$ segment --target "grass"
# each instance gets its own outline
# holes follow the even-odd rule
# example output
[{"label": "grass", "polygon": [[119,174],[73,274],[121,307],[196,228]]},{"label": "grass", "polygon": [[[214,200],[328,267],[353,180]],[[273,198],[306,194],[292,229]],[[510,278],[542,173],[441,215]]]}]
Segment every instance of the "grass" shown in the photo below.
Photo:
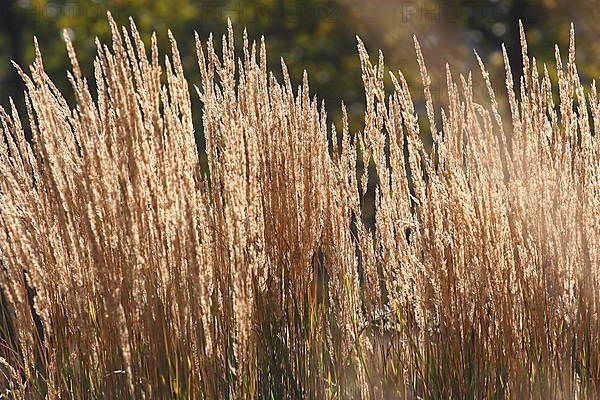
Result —
[{"label": "grass", "polygon": [[[99,43],[93,79],[86,79],[67,36],[75,106],[69,105],[44,70],[40,51],[27,73],[18,67],[27,88],[25,110],[2,109],[0,152],[0,388],[3,398],[223,398],[258,399],[307,398],[591,398],[600,396],[599,328],[600,218],[599,147],[595,132],[600,123],[600,106],[595,83],[584,89],[577,74],[573,33],[566,63],[556,51],[558,83],[528,55],[522,30],[523,68],[520,80],[514,80],[505,52],[507,114],[503,114],[481,59],[479,63],[490,94],[484,105],[473,101],[473,77],[447,73],[448,103],[440,108],[432,103],[426,66],[415,39],[424,90],[426,125],[421,123],[402,72],[390,73],[393,89],[386,92],[383,54],[374,65],[361,41],[357,40],[367,103],[362,132],[349,132],[345,117],[341,126],[328,126],[325,108],[309,91],[308,77],[295,89],[282,62],[284,82],[278,82],[267,70],[265,43],[250,43],[245,33],[241,52],[235,50],[231,25],[218,56],[211,37],[205,43],[196,38],[201,81],[191,88],[184,75],[174,37],[170,54],[161,64],[155,36],[147,49],[133,24],[121,30],[109,16],[113,37],[111,47]],[[370,181],[375,185],[375,225],[367,223],[362,213]],[[201,169],[194,134],[200,128],[206,141],[207,170]],[[190,97],[195,89],[204,106],[192,111]],[[193,127],[192,112],[202,113],[202,127]],[[431,134],[434,147],[427,149],[420,137]]]}]

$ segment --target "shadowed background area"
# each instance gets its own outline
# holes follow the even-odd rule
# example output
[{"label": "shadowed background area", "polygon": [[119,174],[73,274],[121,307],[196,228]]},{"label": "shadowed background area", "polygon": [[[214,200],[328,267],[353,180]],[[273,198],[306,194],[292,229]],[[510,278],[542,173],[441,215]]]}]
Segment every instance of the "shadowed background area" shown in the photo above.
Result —
[{"label": "shadowed background area", "polygon": [[308,73],[312,90],[327,103],[332,121],[339,121],[339,104],[343,98],[349,109],[351,128],[360,129],[359,116],[365,111],[355,36],[359,35],[373,54],[380,46],[387,58],[386,63],[393,69],[401,69],[414,90],[416,104],[423,103],[418,86],[420,82],[413,44],[413,33],[420,41],[433,82],[432,89],[434,100],[444,102],[445,62],[449,63],[455,73],[465,73],[477,66],[472,50],[476,48],[489,70],[495,85],[502,86],[504,81],[501,46],[504,42],[515,71],[520,67],[517,20],[521,19],[526,27],[531,54],[543,62],[554,63],[554,44],[567,48],[569,25],[573,21],[578,39],[578,64],[583,81],[597,77],[600,53],[597,39],[600,28],[596,22],[599,11],[592,0],[522,0],[468,1],[342,0],[212,0],[208,1],[168,0],[0,0],[0,104],[7,105],[9,96],[21,101],[23,87],[9,60],[27,66],[33,59],[33,35],[37,36],[43,53],[46,69],[62,91],[69,92],[65,71],[68,67],[62,35],[65,29],[74,41],[84,72],[91,76],[95,51],[94,36],[106,41],[110,32],[104,16],[110,10],[118,23],[126,24],[129,15],[135,19],[144,39],[149,42],[151,32],[156,31],[161,49],[167,48],[167,26],[172,29],[181,46],[185,71],[192,83],[199,80],[193,46],[193,31],[205,39],[212,31],[218,38],[224,31],[229,17],[237,30],[246,27],[251,38],[265,35],[272,70],[278,74],[280,56],[285,59],[294,82],[299,84],[304,68]]}]

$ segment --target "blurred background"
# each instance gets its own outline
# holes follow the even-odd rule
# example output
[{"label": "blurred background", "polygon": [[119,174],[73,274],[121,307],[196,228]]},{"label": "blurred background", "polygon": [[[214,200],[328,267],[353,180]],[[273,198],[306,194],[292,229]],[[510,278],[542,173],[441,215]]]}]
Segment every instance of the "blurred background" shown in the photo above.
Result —
[{"label": "blurred background", "polygon": [[[95,51],[94,38],[110,39],[106,11],[110,10],[118,23],[126,24],[129,16],[134,18],[146,41],[156,30],[162,52],[168,50],[167,29],[171,29],[178,40],[190,83],[199,81],[192,33],[196,30],[204,40],[211,31],[219,38],[226,28],[227,18],[231,19],[241,41],[242,28],[247,27],[251,39],[265,35],[271,67],[277,75],[280,71],[279,59],[284,56],[294,82],[299,83],[304,69],[308,71],[312,91],[326,101],[331,121],[339,120],[341,99],[348,105],[352,129],[360,129],[360,118],[364,108],[363,93],[355,35],[361,36],[373,58],[381,48],[391,70],[401,69],[411,85],[417,105],[422,107],[421,88],[412,35],[419,38],[433,81],[432,90],[434,99],[443,104],[446,61],[451,65],[454,74],[478,70],[472,49],[476,48],[486,64],[497,88],[504,85],[501,43],[505,44],[514,69],[521,66],[517,21],[521,19],[526,27],[530,52],[553,71],[555,43],[567,52],[569,27],[572,21],[576,29],[578,65],[584,80],[589,81],[598,76],[600,49],[598,16],[600,12],[594,0],[526,0],[458,1],[429,0],[417,1],[392,0],[68,0],[0,0],[0,104],[6,105],[10,96],[21,102],[23,87],[9,60],[25,66],[33,60],[33,35],[39,39],[47,72],[68,97],[70,92],[65,71],[69,67],[63,40],[64,29],[73,38],[84,72],[91,77]],[[484,86],[475,86],[475,93],[484,91]]]}]

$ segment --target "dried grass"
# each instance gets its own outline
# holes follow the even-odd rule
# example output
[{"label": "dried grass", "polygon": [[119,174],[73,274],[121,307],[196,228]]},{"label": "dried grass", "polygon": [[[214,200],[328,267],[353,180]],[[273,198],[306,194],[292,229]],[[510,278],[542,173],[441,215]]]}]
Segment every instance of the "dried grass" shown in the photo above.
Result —
[{"label": "dried grass", "polygon": [[[522,37],[524,68],[517,95],[508,61],[506,83],[512,120],[502,117],[484,65],[478,60],[490,94],[489,107],[473,102],[472,75],[456,77],[447,71],[449,105],[439,112],[432,103],[426,66],[415,39],[433,148],[425,149],[410,90],[401,72],[392,75],[393,92],[385,92],[383,56],[373,65],[361,40],[357,41],[367,100],[363,132],[349,133],[345,117],[341,130],[327,126],[325,108],[309,93],[308,78],[295,90],[282,63],[284,82],[280,83],[267,70],[265,42],[250,44],[244,33],[243,53],[236,54],[231,26],[219,58],[210,39],[204,44],[196,38],[202,82],[198,86],[209,172],[202,174],[195,140],[190,93],[174,37],[170,55],[161,65],[155,37],[147,50],[134,24],[121,31],[111,18],[112,48],[98,43],[93,86],[84,78],[70,41],[67,45],[73,68],[69,74],[77,104],[73,109],[45,73],[40,52],[27,74],[19,69],[27,87],[26,109],[32,140],[28,142],[16,106],[1,111],[0,172],[0,282],[4,305],[0,320],[0,390],[7,397],[90,398],[549,398],[597,397],[600,392],[599,328],[600,216],[599,147],[595,133],[600,123],[600,106],[595,83],[586,92],[576,72],[573,32],[566,65],[557,50],[558,104],[545,65],[541,74]],[[369,180],[376,180],[374,230],[366,225],[361,214]]]}]

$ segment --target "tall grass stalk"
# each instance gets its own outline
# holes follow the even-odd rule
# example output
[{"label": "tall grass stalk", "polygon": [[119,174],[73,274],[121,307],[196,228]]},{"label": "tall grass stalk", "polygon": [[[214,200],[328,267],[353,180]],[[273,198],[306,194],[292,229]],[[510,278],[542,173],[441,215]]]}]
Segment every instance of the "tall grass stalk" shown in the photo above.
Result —
[{"label": "tall grass stalk", "polygon": [[[310,94],[307,74],[296,89],[282,61],[283,82],[267,71],[265,42],[251,43],[244,32],[242,51],[236,52],[231,25],[218,56],[211,37],[204,43],[196,37],[201,82],[194,82],[203,109],[192,109],[190,84],[185,77],[175,39],[171,36],[171,53],[161,63],[155,35],[147,49],[134,24],[121,30],[110,17],[112,46],[98,42],[92,80],[81,68],[66,34],[75,106],[70,105],[45,72],[40,50],[28,72],[18,69],[26,85],[26,109],[1,109],[0,172],[0,389],[6,398],[188,398],[192,399],[371,398],[571,398],[600,396],[599,322],[600,234],[599,128],[600,104],[595,83],[585,90],[577,74],[573,33],[566,63],[556,49],[557,82],[529,56],[522,31],[523,69],[517,89],[504,51],[509,118],[504,117],[482,61],[478,61],[490,95],[485,105],[474,102],[472,76],[447,74],[447,106],[433,105],[425,62],[415,39],[428,123],[420,124],[409,86],[401,72],[388,73],[394,88],[385,90],[383,53],[373,65],[361,40],[357,40],[367,103],[362,132],[349,132],[345,109],[341,126],[328,126],[325,106]],[[369,181],[375,182],[375,227],[364,222],[363,209]],[[203,129],[209,170],[201,170],[194,131]],[[202,127],[194,126],[191,112],[202,114]],[[427,149],[420,137],[431,134],[433,149]]]}]

